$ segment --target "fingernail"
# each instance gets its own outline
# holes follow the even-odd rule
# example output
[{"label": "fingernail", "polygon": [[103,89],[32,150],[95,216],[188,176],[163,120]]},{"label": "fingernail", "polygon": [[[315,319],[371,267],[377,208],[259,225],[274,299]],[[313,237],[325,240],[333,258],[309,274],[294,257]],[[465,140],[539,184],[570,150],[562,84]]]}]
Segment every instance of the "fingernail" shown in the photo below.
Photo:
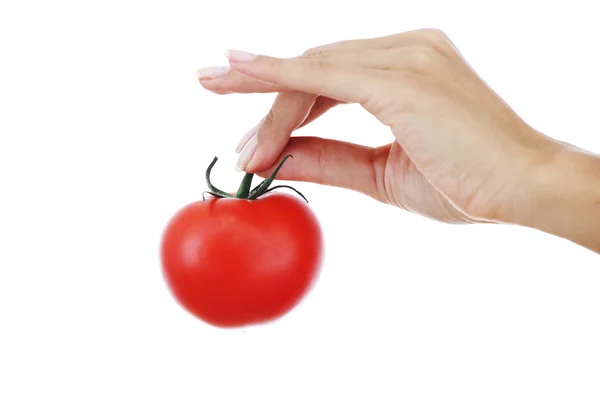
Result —
[{"label": "fingernail", "polygon": [[258,125],[256,125],[256,126],[249,130],[242,138],[238,144],[235,151],[238,155],[240,153],[243,148],[248,142],[256,133],[258,129]]},{"label": "fingernail", "polygon": [[236,171],[243,171],[252,157],[256,149],[258,141],[257,140],[257,135],[253,135],[243,149],[237,160]]},{"label": "fingernail", "polygon": [[224,76],[228,74],[230,70],[230,66],[218,66],[214,67],[209,67],[200,69],[196,71],[196,75],[198,79],[213,79],[218,78]]},{"label": "fingernail", "polygon": [[234,50],[226,50],[225,53],[225,57],[231,61],[234,62],[249,62],[256,58],[256,55],[254,54],[242,51]]}]

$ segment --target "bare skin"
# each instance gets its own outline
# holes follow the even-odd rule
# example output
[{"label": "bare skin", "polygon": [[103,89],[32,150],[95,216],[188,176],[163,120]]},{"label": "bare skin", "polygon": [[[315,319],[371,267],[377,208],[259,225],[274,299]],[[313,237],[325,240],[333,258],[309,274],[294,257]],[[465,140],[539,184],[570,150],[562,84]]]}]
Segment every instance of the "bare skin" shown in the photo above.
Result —
[{"label": "bare skin", "polygon": [[[360,191],[380,201],[447,223],[507,223],[530,227],[564,238],[600,254],[600,157],[548,137],[525,123],[472,69],[446,35],[436,29],[423,29],[380,38],[339,42],[311,49],[298,57],[285,59],[234,51],[226,52],[230,66],[205,68],[198,71],[198,78],[205,89],[219,94],[278,92],[277,97],[266,117],[243,137],[238,146],[238,169],[266,176],[287,153],[295,157],[286,163],[278,175],[279,179],[305,181]],[[390,128],[394,140],[389,145],[373,148],[315,137],[291,137],[293,132],[317,118],[333,107],[354,102]]]}]

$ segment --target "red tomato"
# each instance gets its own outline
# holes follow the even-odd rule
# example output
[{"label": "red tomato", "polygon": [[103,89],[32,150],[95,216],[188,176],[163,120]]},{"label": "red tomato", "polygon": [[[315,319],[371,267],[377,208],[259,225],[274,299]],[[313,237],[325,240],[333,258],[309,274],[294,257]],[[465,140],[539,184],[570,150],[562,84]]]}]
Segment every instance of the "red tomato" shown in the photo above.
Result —
[{"label": "red tomato", "polygon": [[237,327],[269,322],[281,317],[295,307],[307,293],[317,277],[323,253],[322,234],[317,218],[303,200],[291,195],[271,192],[254,199],[230,197],[208,199],[194,202],[184,207],[173,216],[164,231],[161,248],[163,274],[172,293],[181,306],[201,320],[218,327]]}]

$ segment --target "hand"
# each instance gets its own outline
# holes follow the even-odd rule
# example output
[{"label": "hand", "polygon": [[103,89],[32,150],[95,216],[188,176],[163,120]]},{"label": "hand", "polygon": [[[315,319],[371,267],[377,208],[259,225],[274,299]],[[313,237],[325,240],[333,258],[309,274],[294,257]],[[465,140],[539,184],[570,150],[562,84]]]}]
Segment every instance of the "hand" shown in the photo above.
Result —
[{"label": "hand", "polygon": [[[295,58],[283,59],[234,51],[227,54],[231,67],[209,68],[199,71],[200,82],[204,88],[219,94],[236,93],[279,92],[267,116],[243,138],[238,147],[241,169],[265,176],[284,155],[293,153],[294,159],[285,164],[278,175],[279,179],[308,181],[360,191],[380,201],[446,222],[513,222],[526,203],[531,203],[529,188],[541,169],[553,159],[562,145],[531,128],[481,80],[465,61],[450,40],[438,30],[425,29],[380,38],[340,42],[314,48]],[[394,139],[389,145],[378,148],[367,148],[355,144],[312,137],[290,137],[292,132],[316,119],[331,108],[343,103],[357,103],[391,129]]]}]

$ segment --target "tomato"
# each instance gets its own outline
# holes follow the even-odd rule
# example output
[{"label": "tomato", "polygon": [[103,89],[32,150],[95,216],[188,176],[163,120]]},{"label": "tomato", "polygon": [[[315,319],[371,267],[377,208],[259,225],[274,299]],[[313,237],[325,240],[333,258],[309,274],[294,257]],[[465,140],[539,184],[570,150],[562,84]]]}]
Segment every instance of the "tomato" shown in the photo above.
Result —
[{"label": "tomato", "polygon": [[275,192],[267,189],[284,160],[264,185],[250,192],[249,187],[252,175],[247,173],[236,196],[220,191],[211,185],[209,175],[216,158],[207,171],[207,181],[212,190],[213,198],[200,200],[187,205],[174,214],[164,230],[161,246],[162,271],[171,293],[182,307],[206,323],[223,328],[239,327],[270,322],[281,317],[293,309],[306,295],[314,283],[319,272],[323,253],[323,238],[318,220],[305,201],[289,194]]}]

